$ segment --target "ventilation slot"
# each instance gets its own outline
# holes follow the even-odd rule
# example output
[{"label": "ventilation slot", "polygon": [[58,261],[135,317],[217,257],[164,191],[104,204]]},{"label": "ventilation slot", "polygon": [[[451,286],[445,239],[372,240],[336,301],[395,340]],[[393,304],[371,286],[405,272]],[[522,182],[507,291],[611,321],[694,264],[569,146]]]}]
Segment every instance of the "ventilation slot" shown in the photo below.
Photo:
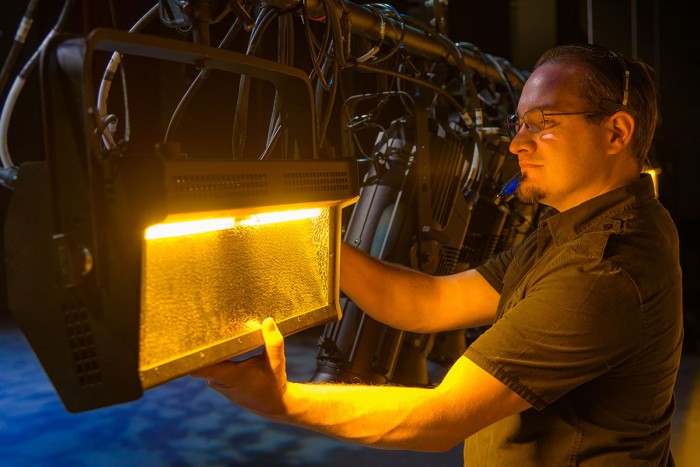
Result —
[{"label": "ventilation slot", "polygon": [[83,387],[101,384],[103,382],[96,351],[88,319],[87,310],[82,300],[73,300],[63,304],[63,309],[67,333],[70,347],[72,352],[79,385]]},{"label": "ventilation slot", "polygon": [[239,197],[249,197],[266,196],[268,192],[268,183],[265,174],[258,173],[250,174],[223,174],[201,175],[185,175],[173,176],[172,180],[176,198],[180,200],[185,199],[209,199]]},{"label": "ventilation slot", "polygon": [[348,173],[345,171],[329,171],[327,172],[296,172],[283,174],[286,193],[316,192],[333,191],[344,191],[349,189]]},{"label": "ventilation slot", "polygon": [[440,251],[439,263],[436,271],[436,275],[449,275],[453,273],[457,264],[459,257],[460,250],[458,249],[443,245]]},{"label": "ventilation slot", "polygon": [[497,246],[500,236],[478,233],[468,233],[460,255],[460,261],[467,263],[471,267],[475,267],[481,264],[491,257],[498,251]]}]

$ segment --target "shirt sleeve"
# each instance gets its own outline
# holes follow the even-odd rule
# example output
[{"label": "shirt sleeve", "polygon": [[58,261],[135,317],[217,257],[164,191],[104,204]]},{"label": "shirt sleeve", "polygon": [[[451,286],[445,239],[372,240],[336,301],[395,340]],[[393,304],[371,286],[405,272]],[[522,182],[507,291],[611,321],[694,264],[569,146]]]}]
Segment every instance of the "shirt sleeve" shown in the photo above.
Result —
[{"label": "shirt sleeve", "polygon": [[[523,244],[529,242],[526,239],[525,241],[508,250],[506,250],[494,256],[478,267],[475,268],[500,295],[503,291],[504,277],[513,260],[513,259]],[[534,235],[530,237],[531,239]]]},{"label": "shirt sleeve", "polygon": [[539,410],[544,408],[575,388],[614,368],[626,359],[633,358],[641,345],[642,333],[641,306],[636,287],[624,271],[607,261],[584,259],[579,258],[561,262],[514,290],[510,297],[505,297],[504,311],[499,319],[467,349],[465,356],[505,384]]}]

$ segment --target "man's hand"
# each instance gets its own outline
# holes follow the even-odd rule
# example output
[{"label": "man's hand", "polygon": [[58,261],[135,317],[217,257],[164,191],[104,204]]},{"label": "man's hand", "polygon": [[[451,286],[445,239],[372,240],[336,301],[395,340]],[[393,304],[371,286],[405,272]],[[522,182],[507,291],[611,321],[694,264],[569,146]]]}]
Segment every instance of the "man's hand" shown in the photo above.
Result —
[{"label": "man's hand", "polygon": [[272,318],[266,318],[262,324],[262,331],[265,349],[262,354],[240,362],[224,361],[193,373],[192,376],[206,379],[207,384],[233,402],[253,412],[270,418],[287,414],[283,399],[287,387],[286,367],[283,337]]}]

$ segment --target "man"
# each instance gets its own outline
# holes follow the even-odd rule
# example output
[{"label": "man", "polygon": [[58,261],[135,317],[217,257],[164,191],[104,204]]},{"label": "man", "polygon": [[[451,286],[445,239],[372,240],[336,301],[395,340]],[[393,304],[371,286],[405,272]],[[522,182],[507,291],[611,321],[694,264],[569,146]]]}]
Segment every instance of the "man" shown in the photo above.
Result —
[{"label": "man", "polygon": [[541,203],[554,208],[528,239],[476,269],[445,277],[433,277],[375,260],[346,245],[342,251],[341,288],[369,315],[396,328],[425,334],[493,324],[453,366],[441,383],[433,389],[351,385],[317,385],[286,382],[282,337],[271,319],[263,321],[265,354],[241,363],[224,362],[196,373],[232,401],[274,421],[298,425],[349,441],[387,448],[442,451],[465,439],[465,465],[521,466],[588,465],[671,465],[670,428],[674,405],[673,389],[680,358],[682,334],[680,275],[677,235],[670,217],[655,198],[650,177],[641,175],[654,131],[657,109],[653,79],[648,68],[593,45],[556,47],[543,55],[523,89],[516,114],[508,123],[514,135],[510,149],[518,158],[522,174],[517,194],[524,201]]}]

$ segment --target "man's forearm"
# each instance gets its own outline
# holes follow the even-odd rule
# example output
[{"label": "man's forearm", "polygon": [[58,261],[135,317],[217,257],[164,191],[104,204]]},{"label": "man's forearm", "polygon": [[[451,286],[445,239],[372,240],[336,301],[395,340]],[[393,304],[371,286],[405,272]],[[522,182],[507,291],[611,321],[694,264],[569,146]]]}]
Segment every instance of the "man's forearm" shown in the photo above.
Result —
[{"label": "man's forearm", "polygon": [[273,420],[303,427],[352,443],[387,449],[401,449],[436,452],[446,451],[463,439],[446,430],[435,416],[438,393],[437,389],[353,385],[289,383],[285,396],[290,412],[285,416]]},{"label": "man's forearm", "polygon": [[432,389],[389,386],[380,386],[291,383],[287,380],[283,338],[272,319],[268,318],[261,323],[265,352],[240,362],[224,361],[198,371],[193,375],[205,379],[209,385],[233,402],[274,421],[308,428],[346,441],[386,448],[431,451],[443,451],[494,422],[528,408],[529,404],[494,377],[463,356],[451,368],[439,386]]},{"label": "man's forearm", "polygon": [[342,290],[365,312],[377,320],[397,329],[422,333],[431,333],[492,323],[499,295],[475,270],[466,271],[457,275],[436,277],[402,266],[380,261],[344,243],[341,250],[340,286]]},{"label": "man's forearm", "polygon": [[276,421],[300,426],[350,442],[388,449],[403,449],[436,452],[444,452],[483,428],[501,419],[530,407],[528,403],[512,392],[507,387],[467,359],[462,356],[450,370],[440,385],[432,389],[385,386],[317,384],[289,383],[283,398],[285,410],[283,415],[270,417]]},{"label": "man's forearm", "polygon": [[[422,299],[435,295],[434,289],[435,285],[432,277],[408,268],[375,259],[349,245],[343,244],[341,251],[341,267],[340,282],[341,290],[346,294],[364,311],[377,320],[398,329],[410,331],[419,331],[412,326],[426,322],[420,315],[425,306]],[[405,292],[421,290],[420,294]]]}]

